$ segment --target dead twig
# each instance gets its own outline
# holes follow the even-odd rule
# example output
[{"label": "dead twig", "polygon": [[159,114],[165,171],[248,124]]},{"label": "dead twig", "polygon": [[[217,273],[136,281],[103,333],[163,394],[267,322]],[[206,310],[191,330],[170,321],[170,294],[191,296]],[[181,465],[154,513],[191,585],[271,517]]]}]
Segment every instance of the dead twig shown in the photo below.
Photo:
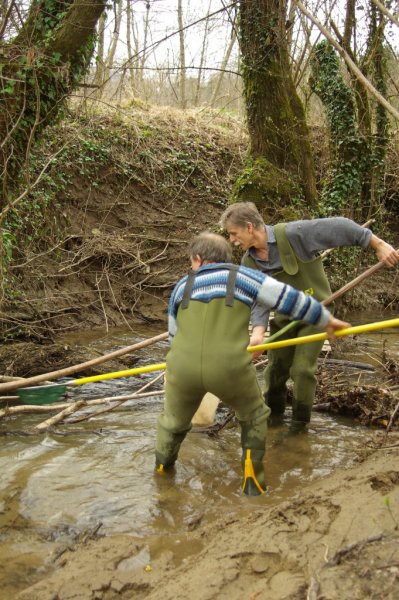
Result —
[{"label": "dead twig", "polygon": [[[65,422],[67,424],[72,423],[76,423],[88,420],[96,416],[109,412],[113,410],[125,402],[129,398],[125,398],[118,401],[110,407],[102,410],[93,412],[87,415],[82,416]],[[163,377],[164,377],[164,373],[162,372],[138,390],[137,395],[147,389],[158,381]]]},{"label": "dead twig", "polygon": [[361,549],[367,544],[379,541],[384,538],[384,534],[379,534],[377,535],[371,536],[363,540],[360,540],[349,545],[337,551],[332,558],[327,561],[322,567],[322,568],[335,566],[341,563],[342,558],[349,554],[352,550],[357,549]]},{"label": "dead twig", "polygon": [[22,387],[45,381],[46,380],[51,380],[70,375],[88,368],[129,353],[156,343],[163,340],[167,339],[168,333],[166,332],[161,334],[115,351],[97,358],[69,367],[48,373],[27,378],[19,378],[19,379],[4,383],[0,383],[0,393],[18,389]]},{"label": "dead twig", "polygon": [[[5,409],[0,409],[0,418],[22,414],[39,414],[62,410],[71,406],[71,402],[65,402],[63,403],[57,403],[46,405],[22,405],[3,408]],[[87,407],[95,406],[112,402],[126,401],[132,399],[148,398],[155,396],[160,396],[164,394],[164,390],[157,390],[152,392],[136,393],[121,396],[98,398],[85,401]]]},{"label": "dead twig", "polygon": [[98,292],[101,306],[104,317],[105,323],[105,329],[108,334],[109,330],[108,319],[106,312],[101,292],[99,285],[100,285],[101,279],[99,281],[98,276],[96,273],[96,288]]},{"label": "dead twig", "polygon": [[391,416],[387,426],[386,429],[384,437],[384,442],[386,441],[388,434],[390,430],[399,411],[399,402],[398,402]]}]

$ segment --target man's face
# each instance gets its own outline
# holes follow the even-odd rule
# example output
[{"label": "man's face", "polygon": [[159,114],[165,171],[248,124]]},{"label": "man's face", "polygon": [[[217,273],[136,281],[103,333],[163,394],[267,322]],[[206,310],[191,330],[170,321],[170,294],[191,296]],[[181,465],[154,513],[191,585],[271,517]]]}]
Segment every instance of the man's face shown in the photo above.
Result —
[{"label": "man's face", "polygon": [[251,223],[247,223],[244,227],[240,227],[233,224],[227,221],[226,226],[226,230],[229,236],[230,241],[234,246],[239,247],[244,251],[248,250],[253,245],[255,240],[254,233],[254,227]]}]

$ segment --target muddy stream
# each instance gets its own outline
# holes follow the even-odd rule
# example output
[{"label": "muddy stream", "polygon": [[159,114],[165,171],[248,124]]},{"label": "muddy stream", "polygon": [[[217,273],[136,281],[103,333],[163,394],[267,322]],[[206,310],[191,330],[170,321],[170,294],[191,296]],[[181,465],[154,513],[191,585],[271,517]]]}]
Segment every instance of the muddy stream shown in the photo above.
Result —
[{"label": "muddy stream", "polygon": [[[266,464],[269,493],[263,497],[248,499],[240,493],[240,432],[235,424],[224,429],[214,438],[200,432],[191,432],[183,445],[174,476],[154,476],[154,445],[156,418],[162,407],[163,396],[149,398],[129,401],[116,410],[87,422],[59,427],[60,432],[37,436],[1,435],[0,458],[0,599],[13,599],[19,591],[41,579],[63,549],[86,534],[109,535],[123,533],[145,542],[145,550],[133,559],[143,568],[162,552],[172,550],[176,565],[201,548],[190,540],[190,532],[200,523],[209,523],[223,514],[257,509],[264,504],[271,506],[298,494],[305,482],[326,475],[339,466],[351,464],[357,457],[356,449],[364,445],[371,432],[351,420],[314,412],[309,434],[284,440],[284,450],[280,439],[284,426],[269,429]],[[387,351],[397,360],[399,356],[399,330],[393,329],[360,336],[356,345],[345,347],[345,353],[334,352],[334,357],[376,365],[385,339]],[[95,334],[79,336],[79,344],[92,345],[102,353],[162,333],[160,328],[147,327],[137,332],[118,330],[100,338]],[[127,393],[139,388],[155,374],[88,385],[73,390],[76,397],[94,398]],[[46,415],[24,415],[0,422],[0,431],[20,430],[45,419]],[[140,365],[163,362],[167,348],[166,342],[140,350]],[[376,372],[351,368],[348,372],[352,381],[376,385]],[[346,316],[353,325],[396,317],[390,313],[381,315],[361,313]]]}]

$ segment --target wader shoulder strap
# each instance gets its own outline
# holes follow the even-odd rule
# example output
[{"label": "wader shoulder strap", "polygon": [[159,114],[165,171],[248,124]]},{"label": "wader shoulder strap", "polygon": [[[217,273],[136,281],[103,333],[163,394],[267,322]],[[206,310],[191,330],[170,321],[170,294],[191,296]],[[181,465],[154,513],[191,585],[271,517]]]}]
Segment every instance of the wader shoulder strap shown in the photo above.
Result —
[{"label": "wader shoulder strap", "polygon": [[[228,269],[229,273],[226,285],[226,297],[225,304],[230,307],[233,306],[234,300],[235,284],[239,267],[238,265],[224,265],[224,268]],[[188,307],[192,292],[196,275],[196,271],[190,271],[188,276],[184,290],[181,304],[181,308],[185,309]]]},{"label": "wader shoulder strap", "polygon": [[188,306],[190,300],[193,287],[196,274],[196,272],[194,271],[190,271],[188,275],[188,276],[185,287],[181,304],[181,309],[186,309]]},{"label": "wader shoulder strap", "polygon": [[293,275],[297,274],[299,269],[297,261],[296,256],[288,240],[286,233],[286,223],[280,223],[274,226],[274,230],[277,244],[280,255],[281,260],[284,271],[289,275]]},{"label": "wader shoulder strap", "polygon": [[227,282],[226,297],[225,303],[227,307],[232,307],[234,302],[234,298],[235,284],[239,267],[238,265],[229,265],[229,274]]}]

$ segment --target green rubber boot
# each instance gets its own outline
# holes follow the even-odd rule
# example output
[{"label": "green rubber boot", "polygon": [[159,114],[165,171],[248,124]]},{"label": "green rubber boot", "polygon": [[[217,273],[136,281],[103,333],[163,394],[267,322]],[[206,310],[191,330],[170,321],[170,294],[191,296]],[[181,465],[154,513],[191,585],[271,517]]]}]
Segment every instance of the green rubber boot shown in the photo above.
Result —
[{"label": "green rubber boot", "polygon": [[156,472],[161,473],[166,470],[170,470],[174,465],[177,459],[181,444],[186,436],[188,431],[174,433],[167,430],[158,423],[156,448],[155,457],[155,466]]}]

